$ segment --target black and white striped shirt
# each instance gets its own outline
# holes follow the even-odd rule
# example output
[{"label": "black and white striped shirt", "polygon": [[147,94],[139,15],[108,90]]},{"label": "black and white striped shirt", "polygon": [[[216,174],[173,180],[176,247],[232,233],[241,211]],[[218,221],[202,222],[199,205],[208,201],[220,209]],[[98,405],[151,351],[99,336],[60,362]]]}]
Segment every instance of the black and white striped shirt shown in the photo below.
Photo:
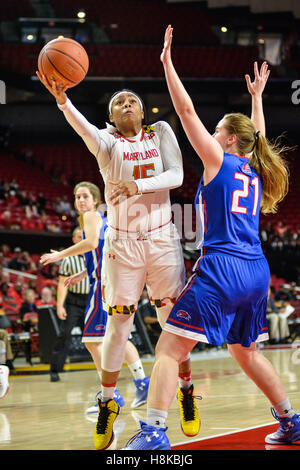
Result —
[{"label": "black and white striped shirt", "polygon": [[[59,275],[67,277],[80,272],[86,269],[85,263],[84,256],[80,255],[75,255],[63,259],[60,265],[59,271]],[[68,288],[69,291],[78,294],[88,294],[90,289],[90,285],[89,280],[87,275],[85,278],[74,286]]]}]

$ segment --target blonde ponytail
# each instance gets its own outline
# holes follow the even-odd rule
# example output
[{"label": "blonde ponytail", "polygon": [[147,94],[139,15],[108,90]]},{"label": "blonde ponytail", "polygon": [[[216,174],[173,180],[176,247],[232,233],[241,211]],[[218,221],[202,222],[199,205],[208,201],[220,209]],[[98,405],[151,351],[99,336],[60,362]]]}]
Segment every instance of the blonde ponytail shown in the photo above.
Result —
[{"label": "blonde ponytail", "polygon": [[260,133],[258,133],[257,140],[254,147],[250,161],[250,165],[255,169],[262,179],[262,189],[261,210],[264,214],[277,212],[278,204],[282,201],[288,192],[289,186],[289,172],[288,167],[282,155],[289,149],[280,146],[276,141],[274,144],[270,142]]}]

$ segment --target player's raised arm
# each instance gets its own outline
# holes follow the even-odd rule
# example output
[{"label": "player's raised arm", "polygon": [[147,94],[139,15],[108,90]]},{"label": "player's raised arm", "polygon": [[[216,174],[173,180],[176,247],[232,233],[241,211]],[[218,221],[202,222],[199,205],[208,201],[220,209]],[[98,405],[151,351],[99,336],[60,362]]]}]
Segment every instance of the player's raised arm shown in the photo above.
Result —
[{"label": "player's raised arm", "polygon": [[184,87],[173,65],[171,57],[171,48],[173,28],[169,25],[165,33],[164,49],[161,55],[161,60],[163,64],[168,87],[175,110],[179,117],[191,144],[203,162],[205,167],[213,167],[220,168],[223,160],[223,151],[220,145],[211,135],[201,121],[195,110],[194,106],[190,97]]},{"label": "player's raised arm", "polygon": [[268,70],[268,66],[267,62],[263,62],[261,66],[260,70],[258,70],[258,65],[256,61],[254,64],[254,81],[252,82],[250,77],[247,73],[245,76],[246,81],[248,90],[251,95],[252,101],[252,111],[251,118],[257,130],[259,130],[265,137],[266,131],[264,114],[263,110],[262,95],[267,81],[270,74],[270,70]]}]

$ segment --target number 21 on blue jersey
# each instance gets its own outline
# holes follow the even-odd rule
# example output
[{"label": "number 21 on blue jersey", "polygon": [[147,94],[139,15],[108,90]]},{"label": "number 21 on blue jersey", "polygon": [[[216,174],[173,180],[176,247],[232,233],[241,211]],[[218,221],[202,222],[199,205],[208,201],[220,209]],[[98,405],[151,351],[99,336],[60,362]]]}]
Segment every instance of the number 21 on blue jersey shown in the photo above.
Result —
[{"label": "number 21 on blue jersey", "polygon": [[247,214],[248,210],[248,207],[244,206],[240,202],[240,197],[245,199],[249,197],[249,187],[251,184],[254,188],[254,198],[253,202],[252,215],[255,216],[257,212],[257,209],[259,197],[259,179],[256,175],[253,179],[243,173],[235,172],[234,178],[243,182],[243,188],[234,190],[232,195],[231,208],[231,212],[243,214]]}]

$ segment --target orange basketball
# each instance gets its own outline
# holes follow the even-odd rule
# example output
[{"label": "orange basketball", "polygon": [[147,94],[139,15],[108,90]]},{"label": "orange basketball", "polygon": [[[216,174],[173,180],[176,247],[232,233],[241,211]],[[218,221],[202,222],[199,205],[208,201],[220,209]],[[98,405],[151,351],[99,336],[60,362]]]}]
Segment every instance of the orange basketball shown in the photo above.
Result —
[{"label": "orange basketball", "polygon": [[47,43],[40,52],[38,59],[38,66],[39,72],[47,77],[49,83],[51,84],[53,78],[55,79],[57,86],[66,86],[73,87],[80,83],[85,77],[87,73],[89,65],[89,58],[84,48],[77,41],[67,38],[57,38]]}]

